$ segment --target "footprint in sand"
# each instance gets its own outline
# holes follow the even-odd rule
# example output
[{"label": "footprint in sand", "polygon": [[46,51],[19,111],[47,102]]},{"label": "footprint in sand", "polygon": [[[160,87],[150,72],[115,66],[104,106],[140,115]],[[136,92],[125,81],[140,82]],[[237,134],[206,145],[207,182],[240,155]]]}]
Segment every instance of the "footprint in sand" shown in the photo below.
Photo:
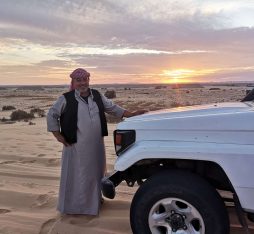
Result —
[{"label": "footprint in sand", "polygon": [[43,147],[44,152],[46,149],[46,151],[50,151],[51,152],[55,150],[55,148],[45,147],[45,144]]},{"label": "footprint in sand", "polygon": [[50,233],[53,227],[56,222],[56,219],[54,218],[52,219],[50,219],[43,223],[41,226],[39,234],[46,234]]},{"label": "footprint in sand", "polygon": [[33,163],[37,161],[35,160],[21,160],[20,163],[24,164],[29,163]]},{"label": "footprint in sand", "polygon": [[18,161],[14,161],[8,160],[10,161],[4,161],[0,163],[1,164],[9,164],[16,163]]},{"label": "footprint in sand", "polygon": [[60,158],[56,158],[52,159],[49,159],[47,162],[48,165],[51,166],[59,166],[60,164]]},{"label": "footprint in sand", "polygon": [[45,207],[49,202],[51,198],[52,197],[47,194],[42,194],[38,196],[36,200],[36,201],[30,206],[34,208],[35,207]]},{"label": "footprint in sand", "polygon": [[5,209],[0,209],[0,214],[5,214],[11,212],[11,210]]},{"label": "footprint in sand", "polygon": [[54,191],[49,191],[48,194],[56,195],[57,193]]},{"label": "footprint in sand", "polygon": [[93,221],[96,221],[97,218],[92,216],[80,215],[67,215],[62,217],[61,221],[67,223],[74,225],[80,224],[89,223]]},{"label": "footprint in sand", "polygon": [[25,187],[31,188],[35,188],[37,186],[33,183],[23,183],[22,185]]}]

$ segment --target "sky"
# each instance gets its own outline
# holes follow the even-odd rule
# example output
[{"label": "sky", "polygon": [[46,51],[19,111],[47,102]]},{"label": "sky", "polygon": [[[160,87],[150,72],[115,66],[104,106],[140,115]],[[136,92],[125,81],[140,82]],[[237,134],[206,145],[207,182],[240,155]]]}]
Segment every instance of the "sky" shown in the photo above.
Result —
[{"label": "sky", "polygon": [[91,73],[91,84],[120,83],[161,83],[206,82],[226,82],[243,81],[254,82],[254,0],[124,0],[0,0],[0,85],[46,85],[67,84],[70,80],[69,75],[75,68],[82,67]]}]

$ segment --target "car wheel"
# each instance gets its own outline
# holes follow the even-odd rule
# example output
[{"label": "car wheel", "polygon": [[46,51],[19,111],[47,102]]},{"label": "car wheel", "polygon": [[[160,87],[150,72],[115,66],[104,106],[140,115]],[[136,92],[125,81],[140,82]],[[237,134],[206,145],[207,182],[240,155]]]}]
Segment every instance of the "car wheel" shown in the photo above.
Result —
[{"label": "car wheel", "polygon": [[202,178],[192,173],[182,171],[172,170],[158,174],[146,180],[139,188],[134,197],[131,206],[130,215],[131,227],[134,234],[213,234],[229,234],[229,221],[227,212],[223,201],[217,191],[207,182]]}]

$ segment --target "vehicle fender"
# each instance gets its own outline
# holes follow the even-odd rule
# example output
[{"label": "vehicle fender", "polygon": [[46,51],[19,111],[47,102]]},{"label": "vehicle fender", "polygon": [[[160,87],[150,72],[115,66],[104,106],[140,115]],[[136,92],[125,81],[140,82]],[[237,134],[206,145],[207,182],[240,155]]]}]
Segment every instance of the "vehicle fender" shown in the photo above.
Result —
[{"label": "vehicle fender", "polygon": [[[123,171],[140,161],[144,159],[175,159],[198,160],[214,162],[220,166],[228,177],[239,197],[242,207],[250,207],[249,203],[251,198],[252,205],[251,210],[254,210],[254,205],[253,201],[254,193],[254,172],[253,168],[254,162],[254,145],[247,144],[245,145],[215,143],[211,142],[169,141],[141,141],[137,142],[119,156],[116,161],[115,166],[115,170],[119,171]],[[250,175],[250,177],[246,179],[246,175]],[[248,195],[244,192],[246,191]]]}]

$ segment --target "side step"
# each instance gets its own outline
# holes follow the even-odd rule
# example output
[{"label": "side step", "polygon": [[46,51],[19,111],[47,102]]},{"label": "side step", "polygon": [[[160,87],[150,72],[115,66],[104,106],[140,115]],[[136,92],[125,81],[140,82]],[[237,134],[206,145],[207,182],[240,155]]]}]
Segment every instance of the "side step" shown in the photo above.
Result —
[{"label": "side step", "polygon": [[237,212],[238,219],[240,223],[244,229],[245,234],[250,234],[250,233],[246,219],[245,214],[245,213],[242,208],[239,200],[236,194],[234,192],[233,197],[233,199],[235,204],[236,214]]}]

